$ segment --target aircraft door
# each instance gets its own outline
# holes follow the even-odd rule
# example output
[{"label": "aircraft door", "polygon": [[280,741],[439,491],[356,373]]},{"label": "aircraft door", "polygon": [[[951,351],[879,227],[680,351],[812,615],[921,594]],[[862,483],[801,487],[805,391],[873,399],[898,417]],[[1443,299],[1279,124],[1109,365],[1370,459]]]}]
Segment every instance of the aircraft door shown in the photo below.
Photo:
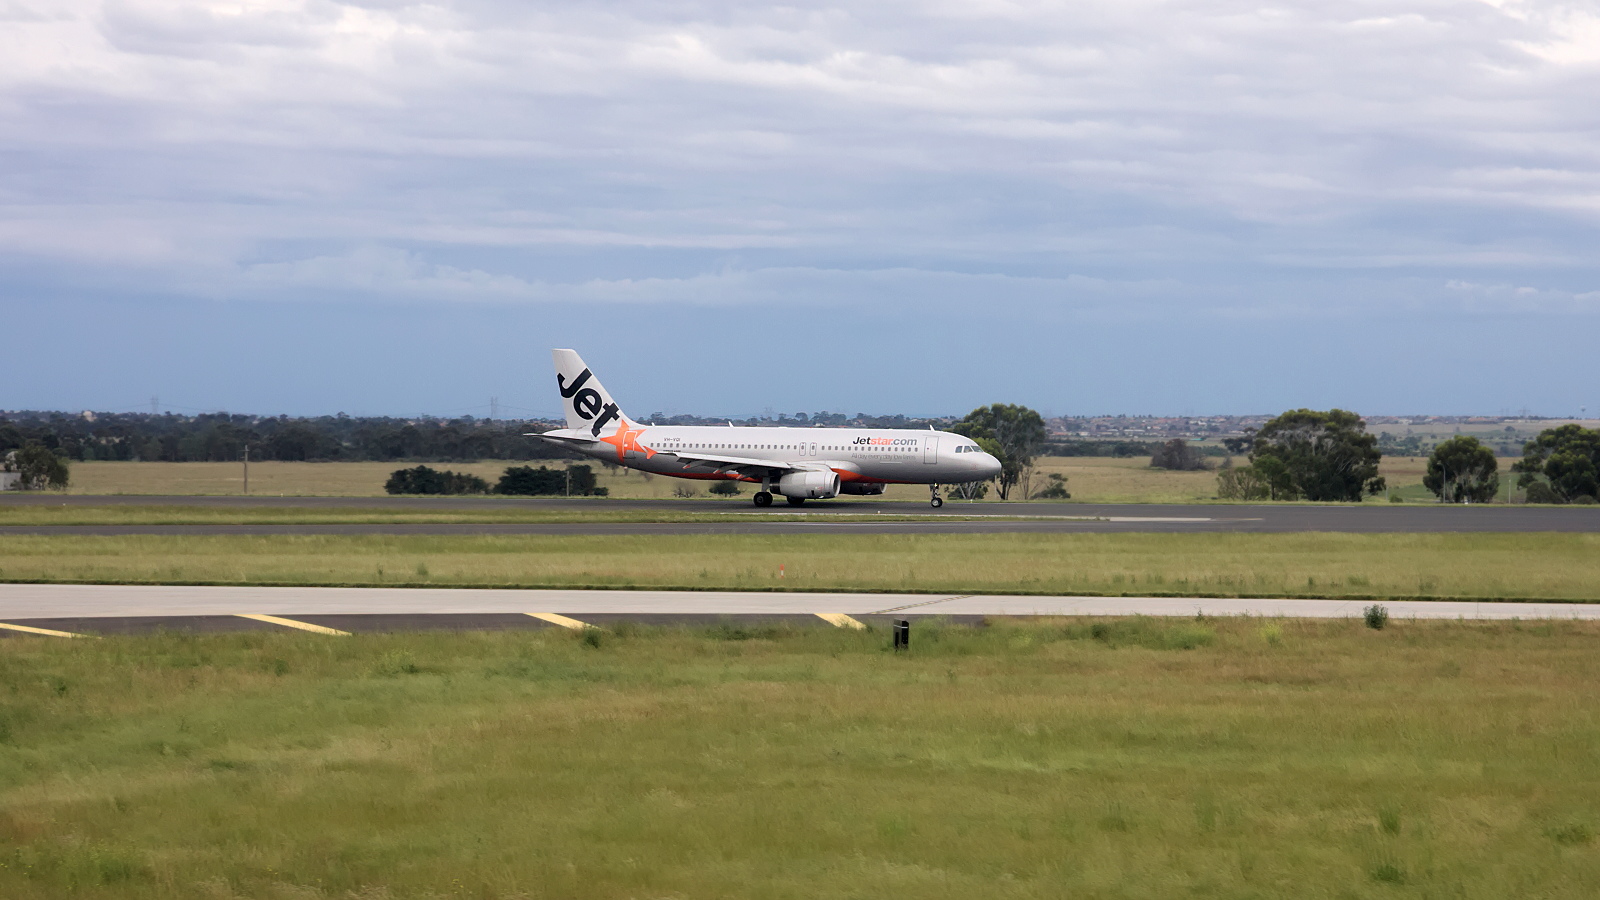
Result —
[{"label": "aircraft door", "polygon": [[938,436],[930,436],[925,439],[923,448],[924,452],[924,456],[923,463],[931,465],[937,463],[938,441]]}]

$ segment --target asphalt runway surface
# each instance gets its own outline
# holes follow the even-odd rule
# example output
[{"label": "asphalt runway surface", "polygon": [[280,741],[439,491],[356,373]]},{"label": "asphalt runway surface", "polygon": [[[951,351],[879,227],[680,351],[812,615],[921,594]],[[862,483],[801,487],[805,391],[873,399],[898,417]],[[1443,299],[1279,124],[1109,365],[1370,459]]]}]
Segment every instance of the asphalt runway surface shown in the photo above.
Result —
[{"label": "asphalt runway surface", "polygon": [[[1362,533],[1527,532],[1600,533],[1600,507],[1455,506],[1370,503],[1355,505],[1169,505],[1044,503],[1015,504],[950,502],[937,511],[925,503],[851,498],[759,511],[745,501],[366,497],[162,497],[14,494],[0,497],[0,507],[32,505],[93,506],[157,506],[239,510],[295,508],[457,513],[484,510],[629,512],[739,514],[739,521],[680,523],[395,523],[379,524],[9,525],[0,526],[0,534],[341,535],[382,534],[435,535],[950,534],[1160,532],[1234,532],[1253,533],[1324,532]],[[916,516],[913,521],[835,521],[840,516]],[[807,516],[806,521],[775,521],[797,515]]]},{"label": "asphalt runway surface", "polygon": [[[756,592],[614,591],[275,587],[138,586],[0,584],[0,636],[24,637],[46,632],[68,635],[152,632],[159,629],[204,632],[296,629],[345,633],[430,630],[493,630],[601,626],[624,620],[645,624],[791,623],[822,627],[886,626],[894,619],[946,618],[955,623],[977,624],[991,616],[1242,616],[1308,618],[1357,618],[1370,600],[1326,600]],[[1390,601],[1384,603],[1392,619],[1600,619],[1600,604],[1445,601]]]}]

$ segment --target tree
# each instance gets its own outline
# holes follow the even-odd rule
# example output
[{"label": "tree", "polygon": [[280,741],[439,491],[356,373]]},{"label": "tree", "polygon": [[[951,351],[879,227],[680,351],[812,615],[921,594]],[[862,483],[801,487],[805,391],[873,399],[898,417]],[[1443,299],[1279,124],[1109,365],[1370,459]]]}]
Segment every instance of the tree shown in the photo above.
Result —
[{"label": "tree", "polygon": [[[1571,423],[1542,431],[1536,438],[1525,445],[1523,458],[1511,468],[1521,474],[1517,485],[1527,490],[1530,502],[1552,501],[1564,503],[1578,502],[1583,498],[1600,498],[1600,432]],[[1534,490],[1536,485],[1547,485],[1549,493]],[[1541,500],[1533,499],[1537,493]]]},{"label": "tree", "polygon": [[1190,471],[1203,470],[1207,468],[1203,459],[1181,438],[1174,438],[1159,446],[1152,455],[1150,467],[1179,471]]},{"label": "tree", "polygon": [[1364,421],[1354,413],[1338,409],[1322,411],[1299,409],[1286,412],[1265,424],[1254,436],[1250,465],[1265,482],[1272,500],[1306,499],[1316,501],[1360,501],[1364,494],[1381,493],[1386,482],[1377,474],[1380,455],[1374,436],[1366,432]]},{"label": "tree", "polygon": [[[995,482],[1001,500],[1008,499],[1009,491],[1031,471],[1034,460],[1049,434],[1038,411],[1019,405],[994,404],[973,410],[960,422],[951,427],[951,431],[972,438],[1001,462],[1002,470]],[[985,438],[993,443],[993,448],[984,445]]]},{"label": "tree", "polygon": [[1499,482],[1497,461],[1491,449],[1481,444],[1476,437],[1459,435],[1439,444],[1430,456],[1423,484],[1445,503],[1481,502],[1491,502],[1498,492]]},{"label": "tree", "polygon": [[64,458],[36,442],[30,442],[5,454],[2,470],[19,473],[19,488],[23,490],[34,490],[45,489],[64,490],[67,486],[69,478],[68,464]]}]

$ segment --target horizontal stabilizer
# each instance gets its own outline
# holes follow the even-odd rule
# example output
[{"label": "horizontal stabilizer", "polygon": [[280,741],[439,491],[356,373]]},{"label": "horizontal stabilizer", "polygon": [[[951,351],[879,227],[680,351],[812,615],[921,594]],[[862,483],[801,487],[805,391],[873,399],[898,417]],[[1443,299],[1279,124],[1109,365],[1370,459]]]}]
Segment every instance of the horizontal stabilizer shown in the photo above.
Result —
[{"label": "horizontal stabilizer", "polygon": [[524,433],[524,436],[530,436],[557,443],[580,444],[591,444],[599,442],[597,438],[584,431],[576,432],[564,429],[550,432],[538,433]]}]

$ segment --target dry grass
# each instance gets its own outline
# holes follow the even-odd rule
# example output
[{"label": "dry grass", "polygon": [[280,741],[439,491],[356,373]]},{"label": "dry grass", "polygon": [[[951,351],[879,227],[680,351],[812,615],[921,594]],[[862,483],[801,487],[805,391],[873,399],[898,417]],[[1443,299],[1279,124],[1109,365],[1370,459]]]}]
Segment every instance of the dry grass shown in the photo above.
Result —
[{"label": "dry grass", "polygon": [[808,897],[1031,898],[1589,898],[1600,884],[1600,756],[1600,684],[1593,624],[1405,622],[1375,633],[1358,621],[1064,621],[953,630],[919,624],[910,654],[891,654],[886,634],[824,628],[606,633],[593,647],[564,632],[324,637],[295,633],[80,641],[6,639],[0,670],[0,895],[15,900],[54,898],[483,898]]},{"label": "dry grass", "polygon": [[[524,504],[507,497],[502,505],[456,507],[424,497],[417,502],[393,506],[292,506],[196,505],[160,500],[137,504],[0,504],[0,526],[271,524],[470,524],[627,523],[748,523],[758,515],[761,523],[815,521],[817,511],[789,512],[782,508],[758,511],[739,503],[702,512],[699,507],[636,508],[599,502],[576,507]],[[869,509],[852,513],[825,511],[829,523],[927,521],[929,513],[881,514]],[[1019,507],[1014,518],[1004,510],[987,512],[985,519],[1023,518],[1028,509]],[[975,517],[952,513],[939,521],[973,521]]]},{"label": "dry grass", "polygon": [[[1041,489],[1050,472],[1068,475],[1068,486],[1075,502],[1178,503],[1206,502],[1216,498],[1215,472],[1171,472],[1149,468],[1147,458],[1047,457],[1039,460],[1034,488]],[[191,495],[225,495],[242,493],[242,467],[236,463],[159,463],[87,462],[71,466],[71,493],[82,494]],[[385,479],[394,471],[411,463],[323,463],[261,462],[250,465],[252,494],[271,496],[382,496]],[[687,485],[697,490],[699,498],[708,498],[703,485],[663,476],[645,477],[642,473],[624,469],[609,471],[594,463],[599,483],[618,499],[672,498],[674,488]],[[1385,457],[1379,469],[1405,498],[1420,500],[1430,496],[1421,486],[1427,459]],[[471,473],[494,483],[507,466],[524,464],[505,461],[462,463],[431,463],[432,467]],[[928,488],[920,485],[890,485],[884,499],[925,501]],[[1508,489],[1513,479],[1505,477],[1511,460],[1502,460],[1502,478]],[[751,489],[746,485],[738,502],[747,502]]]},{"label": "dry grass", "polygon": [[12,536],[0,545],[0,580],[172,583],[686,587],[704,589],[852,590],[1229,596],[1442,597],[1600,600],[1600,535],[1588,534],[1083,534],[780,536],[740,535],[630,536]]}]

